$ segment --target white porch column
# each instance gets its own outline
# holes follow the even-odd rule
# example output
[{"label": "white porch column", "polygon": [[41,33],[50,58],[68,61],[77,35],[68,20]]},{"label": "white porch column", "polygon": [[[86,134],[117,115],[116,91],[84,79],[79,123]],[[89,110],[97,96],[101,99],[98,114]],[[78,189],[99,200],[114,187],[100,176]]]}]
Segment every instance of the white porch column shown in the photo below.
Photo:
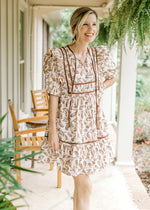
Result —
[{"label": "white porch column", "polygon": [[42,87],[42,41],[43,37],[42,28],[42,18],[39,14],[39,11],[40,9],[36,7],[33,7],[33,11],[32,18],[33,16],[32,29],[32,55],[31,53],[32,59],[32,68],[31,66],[32,78],[31,89],[37,90],[35,89],[41,89]]},{"label": "white porch column", "polygon": [[[24,68],[24,101],[24,107],[23,112],[27,114],[28,112],[28,115],[31,111],[32,104],[31,95],[31,91],[30,93],[31,87],[31,81],[30,64],[30,31],[31,27],[30,26],[30,18],[29,5],[26,3],[23,4],[23,1],[21,6],[20,4],[20,10],[21,8],[23,12],[24,10],[24,61],[25,59]],[[20,3],[21,5],[21,0]],[[22,117],[21,115],[20,118]]]},{"label": "white porch column", "polygon": [[[104,112],[108,122],[111,124],[113,124],[116,128],[116,125],[117,127],[115,118],[116,104],[116,84],[115,82],[112,86],[106,89],[105,89],[103,97],[103,101],[102,104]],[[117,64],[117,52],[118,44],[116,43],[112,48],[110,52],[112,58],[115,63]]]},{"label": "white porch column", "polygon": [[120,81],[119,92],[118,113],[118,123],[117,121],[118,126],[116,152],[116,164],[119,165],[133,165],[134,163],[132,159],[132,151],[133,139],[134,119],[135,103],[136,81],[136,74],[137,60],[136,49],[134,46],[131,50],[127,42],[126,43],[126,50],[122,45],[121,50],[121,55],[120,76]]}]

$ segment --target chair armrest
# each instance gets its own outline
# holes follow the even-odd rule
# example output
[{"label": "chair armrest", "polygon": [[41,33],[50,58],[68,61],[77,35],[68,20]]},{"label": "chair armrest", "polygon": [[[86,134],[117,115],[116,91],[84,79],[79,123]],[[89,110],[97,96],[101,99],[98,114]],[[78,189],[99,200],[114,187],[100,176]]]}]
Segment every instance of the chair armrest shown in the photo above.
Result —
[{"label": "chair armrest", "polygon": [[21,123],[33,121],[46,120],[48,120],[48,116],[47,115],[45,116],[36,117],[23,119],[17,121],[17,123]]},{"label": "chair armrest", "polygon": [[44,112],[42,111],[48,112],[48,109],[33,109],[30,111],[35,112],[41,112],[39,111]]},{"label": "chair armrest", "polygon": [[15,135],[18,136],[25,134],[33,133],[45,131],[46,127],[47,126],[43,127],[31,129],[20,131],[15,132]]}]

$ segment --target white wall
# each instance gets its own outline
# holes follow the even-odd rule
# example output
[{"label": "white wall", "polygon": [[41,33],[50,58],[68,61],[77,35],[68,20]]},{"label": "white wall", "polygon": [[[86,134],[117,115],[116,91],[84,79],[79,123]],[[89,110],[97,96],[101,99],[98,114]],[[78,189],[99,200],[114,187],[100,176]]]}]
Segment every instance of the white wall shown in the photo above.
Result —
[{"label": "white wall", "polygon": [[2,128],[3,126],[3,132],[2,137],[9,137],[13,135],[13,128],[12,121],[9,110],[7,100],[11,99],[13,103],[15,112],[17,119],[19,119],[20,109],[20,80],[19,59],[19,22],[20,10],[24,11],[24,43],[25,77],[24,79],[25,83],[25,94],[24,113],[29,113],[31,108],[31,95],[30,91],[31,87],[30,82],[31,84],[30,69],[30,21],[29,6],[27,1],[21,0],[0,0],[0,116],[3,116],[7,111],[8,113],[7,119],[3,123]]},{"label": "white wall", "polygon": [[[2,1],[4,0],[0,0],[0,83],[0,116],[4,115],[8,110],[7,100],[9,98],[13,100],[15,112],[18,114],[18,110],[19,102],[18,104],[19,86],[18,82],[19,56],[19,47],[18,49],[19,43],[19,15],[18,11],[19,5],[19,0],[15,0],[11,1],[9,0]],[[12,134],[12,122],[10,114],[8,114],[7,119],[6,118],[2,125],[3,130],[2,137],[11,136]]]}]

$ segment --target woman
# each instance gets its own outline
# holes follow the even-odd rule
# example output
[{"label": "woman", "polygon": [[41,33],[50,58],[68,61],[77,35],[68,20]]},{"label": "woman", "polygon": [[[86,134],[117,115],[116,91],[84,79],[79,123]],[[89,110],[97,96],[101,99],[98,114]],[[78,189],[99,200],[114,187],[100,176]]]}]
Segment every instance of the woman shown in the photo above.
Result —
[{"label": "woman", "polygon": [[73,177],[74,181],[74,210],[88,210],[90,207],[90,198],[92,186],[89,175],[99,171],[107,165],[113,160],[113,152],[110,138],[107,129],[107,122],[104,115],[101,104],[102,95],[104,89],[109,87],[118,79],[116,70],[116,66],[110,57],[108,48],[105,46],[101,46],[94,48],[88,46],[95,38],[98,32],[98,16],[96,12],[90,8],[82,7],[74,11],[71,18],[70,23],[73,35],[73,40],[72,44],[59,48],[50,49],[44,57],[44,61],[43,70],[45,74],[46,87],[49,95],[49,120],[46,131],[44,140],[42,146],[43,154],[46,162],[56,163],[59,170],[68,175]]}]

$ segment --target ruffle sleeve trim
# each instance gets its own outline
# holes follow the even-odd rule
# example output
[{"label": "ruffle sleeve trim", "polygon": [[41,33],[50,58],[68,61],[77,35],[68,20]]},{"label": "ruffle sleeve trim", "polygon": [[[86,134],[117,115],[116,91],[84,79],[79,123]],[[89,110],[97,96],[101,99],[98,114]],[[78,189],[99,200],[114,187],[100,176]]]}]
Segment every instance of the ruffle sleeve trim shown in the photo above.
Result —
[{"label": "ruffle sleeve trim", "polygon": [[110,54],[109,49],[107,46],[102,45],[98,47],[96,47],[97,52],[98,64],[99,69],[102,69],[104,78],[106,79],[104,80],[115,78],[113,77],[117,77],[117,66],[113,60]]},{"label": "ruffle sleeve trim", "polygon": [[61,67],[61,61],[60,63],[61,57],[61,53],[59,49],[60,48],[50,48],[46,54],[44,55],[43,62],[43,71],[45,75],[45,86],[48,94],[59,96],[60,96],[61,90],[61,73],[60,75]]}]

